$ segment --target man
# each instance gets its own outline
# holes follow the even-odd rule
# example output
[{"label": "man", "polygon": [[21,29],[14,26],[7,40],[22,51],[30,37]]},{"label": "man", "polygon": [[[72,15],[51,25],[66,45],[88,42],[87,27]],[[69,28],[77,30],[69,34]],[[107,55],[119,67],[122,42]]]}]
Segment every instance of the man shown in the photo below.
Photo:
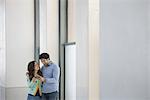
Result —
[{"label": "man", "polygon": [[39,57],[39,58],[41,61],[43,65],[41,69],[41,70],[43,74],[43,76],[41,80],[43,81],[42,96],[42,100],[57,100],[59,93],[58,94],[59,90],[59,82],[60,70],[59,66],[55,64],[51,61],[50,60],[49,54],[47,53],[42,53]]}]

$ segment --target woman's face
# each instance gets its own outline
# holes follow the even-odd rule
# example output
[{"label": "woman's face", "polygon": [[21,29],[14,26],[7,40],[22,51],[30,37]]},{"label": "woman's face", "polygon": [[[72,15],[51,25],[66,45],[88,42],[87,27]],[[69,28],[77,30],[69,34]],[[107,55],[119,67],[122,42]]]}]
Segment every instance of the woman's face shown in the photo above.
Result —
[{"label": "woman's face", "polygon": [[34,66],[35,71],[37,71],[41,68],[39,68],[39,65],[36,61],[35,64],[35,68]]}]

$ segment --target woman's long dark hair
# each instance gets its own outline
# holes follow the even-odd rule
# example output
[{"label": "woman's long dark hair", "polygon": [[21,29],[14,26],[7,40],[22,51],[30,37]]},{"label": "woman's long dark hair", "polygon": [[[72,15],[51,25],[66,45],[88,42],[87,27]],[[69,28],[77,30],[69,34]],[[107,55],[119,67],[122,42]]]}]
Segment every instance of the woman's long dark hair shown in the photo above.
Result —
[{"label": "woman's long dark hair", "polygon": [[[34,71],[36,61],[33,61],[29,62],[27,70],[28,70],[28,74],[30,81],[31,81],[34,76],[34,73],[35,69]],[[38,75],[43,76],[41,70],[40,72],[40,68],[37,73]]]}]

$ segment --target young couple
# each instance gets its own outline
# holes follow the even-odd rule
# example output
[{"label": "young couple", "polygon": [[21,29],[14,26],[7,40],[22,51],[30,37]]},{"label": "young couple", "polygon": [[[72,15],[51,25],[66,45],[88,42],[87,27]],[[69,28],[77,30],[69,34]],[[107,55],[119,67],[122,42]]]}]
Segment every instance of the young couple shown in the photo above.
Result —
[{"label": "young couple", "polygon": [[39,64],[35,61],[33,61],[29,62],[27,70],[28,70],[27,74],[28,90],[28,95],[27,100],[56,100],[60,97],[58,96],[59,94],[59,80],[60,70],[59,66],[50,61],[50,59],[49,54],[45,53],[42,53],[39,57],[39,58],[43,64],[42,68],[40,70]]}]

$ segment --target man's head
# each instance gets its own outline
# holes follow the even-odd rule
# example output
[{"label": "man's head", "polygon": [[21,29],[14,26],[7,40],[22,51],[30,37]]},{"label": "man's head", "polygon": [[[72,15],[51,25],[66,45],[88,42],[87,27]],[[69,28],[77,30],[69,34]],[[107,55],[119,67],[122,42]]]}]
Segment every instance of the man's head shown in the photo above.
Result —
[{"label": "man's head", "polygon": [[48,53],[42,53],[39,57],[39,58],[43,64],[47,66],[49,64],[50,58]]}]

